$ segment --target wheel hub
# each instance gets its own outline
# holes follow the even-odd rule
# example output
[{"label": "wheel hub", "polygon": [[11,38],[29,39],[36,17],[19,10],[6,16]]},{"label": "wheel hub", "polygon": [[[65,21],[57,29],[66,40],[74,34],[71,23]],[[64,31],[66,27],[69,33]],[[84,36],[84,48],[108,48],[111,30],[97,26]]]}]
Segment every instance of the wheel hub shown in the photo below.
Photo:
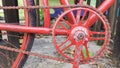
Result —
[{"label": "wheel hub", "polygon": [[72,38],[76,41],[78,42],[78,41],[82,40],[86,37],[88,33],[86,29],[86,28],[79,26],[80,27],[76,27],[72,29],[71,34]]},{"label": "wheel hub", "polygon": [[85,33],[82,31],[78,31],[74,33],[74,38],[76,41],[80,41],[81,40],[85,37]]}]

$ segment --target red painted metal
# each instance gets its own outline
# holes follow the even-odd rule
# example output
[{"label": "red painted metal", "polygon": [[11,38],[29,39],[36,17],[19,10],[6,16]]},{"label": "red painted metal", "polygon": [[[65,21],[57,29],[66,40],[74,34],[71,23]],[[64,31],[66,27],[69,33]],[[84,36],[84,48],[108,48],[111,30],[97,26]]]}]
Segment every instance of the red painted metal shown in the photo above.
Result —
[{"label": "red painted metal", "polygon": [[[29,33],[42,34],[51,34],[52,30],[51,28],[35,27],[22,26],[16,25],[4,24],[0,24],[0,30],[4,30],[9,31],[18,32]],[[63,34],[63,35],[68,34],[69,30],[64,30],[56,29],[56,35]]]},{"label": "red painted metal", "polygon": [[[13,64],[12,63],[12,68],[18,68],[20,64],[20,62],[23,60],[21,58],[25,57],[24,56],[24,54],[22,53],[18,53],[17,57]],[[29,9],[24,9],[25,21],[25,26],[28,26],[26,27],[30,26],[29,23]],[[21,46],[21,50],[25,50],[27,46],[26,43],[27,45],[28,36],[29,35],[25,33],[23,39],[22,45]],[[26,0],[23,0],[24,4],[24,6],[28,7],[30,4],[30,2]],[[16,30],[15,28],[14,30]],[[11,27],[12,27],[12,26],[11,25]]]},{"label": "red painted metal", "polygon": [[[51,23],[50,22],[50,10],[46,8],[44,9],[43,10],[44,14],[43,12],[44,16],[44,27],[49,28]],[[48,6],[48,0],[42,0],[42,5],[44,6]]]},{"label": "red painted metal", "polygon": [[82,53],[82,49],[80,47],[83,42],[81,40],[80,42],[76,42],[75,51],[74,57],[73,68],[79,68],[79,64],[80,64],[81,57],[80,57]]},{"label": "red painted metal", "polygon": [[[69,22],[74,23],[76,23],[74,15],[71,11],[70,13],[67,14],[67,16],[69,20]],[[69,1],[67,0],[60,0],[60,3],[63,5],[69,5]],[[70,8],[63,8],[64,11],[70,10]]]},{"label": "red painted metal", "polygon": [[[113,3],[117,0],[105,0],[97,9],[103,13],[108,10],[111,6],[113,4],[115,4]],[[92,26],[98,18],[97,19],[96,15],[92,14],[87,21],[89,21],[83,25],[87,26],[85,27],[89,27],[88,28]]]},{"label": "red painted metal", "polygon": [[[81,16],[80,16],[82,11],[80,10],[79,12],[78,10],[75,18],[76,18],[76,23],[79,23],[79,20]],[[83,0],[81,0],[76,4],[78,4],[82,5],[83,4]]]},{"label": "red painted metal", "polygon": [[[74,68],[79,68],[79,64],[80,62],[84,62],[86,63],[90,61],[90,60],[100,56],[104,51],[108,44],[110,37],[110,31],[107,30],[110,30],[108,23],[107,25],[108,21],[107,23],[106,18],[103,18],[105,17],[96,10],[98,9],[94,9],[94,10],[90,7],[81,6],[81,8],[74,8],[69,10],[65,12],[57,18],[57,19],[53,28],[53,38],[54,44],[59,53],[63,56],[69,59],[74,60],[73,67]],[[84,27],[83,22],[86,20],[85,17],[86,16],[88,15],[86,13],[88,12],[96,15],[96,17],[100,20],[104,27],[105,32],[104,30],[104,32],[98,31],[99,32],[92,31],[86,27]],[[79,19],[79,23],[70,24],[70,22],[69,21],[64,19],[69,12],[77,11],[78,12],[82,10],[84,10],[85,13],[84,14],[82,18],[81,19],[80,21]],[[92,41],[96,41],[97,40],[102,40],[105,42],[102,45],[101,49],[93,56],[92,57],[89,55],[88,42]],[[62,36],[65,37],[67,38],[62,42],[58,44],[57,42],[58,42],[57,40],[58,36],[56,36],[56,32],[55,29],[59,29],[59,27],[64,28],[60,30],[64,30],[68,29],[67,27],[69,27],[69,29],[70,30],[68,34],[69,35],[64,36],[66,35]],[[70,49],[70,47],[74,47],[73,50],[75,49],[75,53],[74,57],[71,57],[69,54],[65,53],[65,49],[66,50]],[[87,58],[86,58],[81,50],[81,49],[78,48],[83,47],[84,47],[86,51]],[[95,34],[97,35],[101,34],[99,35],[104,35],[104,37],[90,37]],[[63,25],[65,24],[69,25],[67,26]],[[77,17],[76,20],[78,20]],[[63,21],[64,23],[64,24],[62,23]],[[61,36],[63,35],[59,35]],[[88,18],[89,20],[89,17]]]},{"label": "red painted metal", "polygon": [[[96,57],[101,56],[102,52],[104,52],[105,49],[106,51],[106,46],[108,45],[110,37],[110,29],[108,23],[107,25],[108,21],[104,17],[99,11],[101,11],[103,13],[110,8],[110,6],[116,1],[114,0],[106,0],[96,9],[86,6],[81,6],[81,8],[73,8],[71,9],[68,0],[59,0],[61,4],[61,5],[65,5],[63,6],[55,6],[55,8],[63,8],[64,12],[63,14],[58,17],[52,30],[50,27],[50,8],[54,8],[48,5],[48,0],[42,0],[42,3],[43,7],[40,7],[43,9],[44,13],[44,27],[30,27],[29,22],[29,15],[28,13],[30,8],[41,8],[38,6],[29,6],[29,4],[28,0],[24,0],[24,7],[9,7],[0,7],[3,9],[19,9],[21,8],[25,10],[25,26],[15,25],[4,24],[0,24],[0,30],[3,30],[17,32],[21,32],[25,33],[24,36],[23,40],[24,40],[23,44],[22,45],[21,50],[24,50],[27,47],[25,46],[27,42],[28,34],[25,34],[28,33],[45,34],[53,34],[53,38],[55,46],[59,53],[63,56],[73,61],[73,68],[79,68],[79,64],[83,62],[84,63],[91,61],[93,59],[98,58]],[[104,45],[103,43],[102,47],[98,53],[92,57],[89,55],[88,42],[91,41],[95,41],[97,40],[102,40],[104,41]],[[99,18],[101,20],[104,27],[105,32],[99,32],[92,31],[89,29],[95,22]],[[13,50],[19,53],[17,58],[13,64],[12,68],[17,68],[22,56],[25,55],[22,53],[28,54],[32,54],[34,53],[23,51],[23,53],[18,51],[20,51],[20,50],[16,50],[11,48],[11,52]],[[68,55],[63,52],[72,46],[74,47],[73,54],[74,52],[73,57],[71,57]],[[68,39],[66,39],[60,44],[57,43],[57,39],[55,38],[58,36],[63,36],[65,39],[65,37]],[[104,37],[90,37],[95,34],[104,35]],[[87,59],[84,55],[81,47],[84,47],[86,51]],[[85,18],[87,14],[87,12],[91,12],[91,15],[85,20]],[[80,14],[83,9],[84,11],[84,13],[81,19],[80,18]],[[73,11],[75,10],[77,11],[77,15],[75,16],[72,11]],[[62,20],[67,26],[61,23],[60,20]],[[79,4],[82,4],[83,2],[83,0],[80,0]],[[64,19],[65,14],[68,19],[69,20]],[[69,44],[68,44],[64,47],[63,46],[69,41]],[[84,24],[83,25],[83,21],[86,21]],[[4,49],[6,48],[2,47],[0,47]],[[76,6],[71,6],[71,7],[75,7]],[[8,49],[10,50],[9,47]],[[61,48],[62,46],[63,48]],[[58,26],[60,27],[57,27]]]}]

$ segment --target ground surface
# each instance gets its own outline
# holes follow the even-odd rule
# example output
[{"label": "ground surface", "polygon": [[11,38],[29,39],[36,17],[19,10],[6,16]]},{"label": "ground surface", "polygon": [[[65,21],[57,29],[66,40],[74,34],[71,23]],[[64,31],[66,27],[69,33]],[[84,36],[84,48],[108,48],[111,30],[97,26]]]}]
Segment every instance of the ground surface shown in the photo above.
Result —
[{"label": "ground surface", "polygon": [[[39,57],[34,57],[30,56],[25,65],[24,68],[72,68],[72,64],[65,63],[51,60],[38,58]],[[53,56],[58,56],[56,53],[56,51],[52,43],[52,38],[48,36],[40,38],[36,38],[35,40],[34,45],[32,49],[32,52],[40,53],[41,54],[45,54]],[[80,68],[117,68],[115,67],[114,67],[112,61],[108,58],[100,58],[100,59],[94,62],[92,62],[88,64],[86,64],[80,65]]]}]

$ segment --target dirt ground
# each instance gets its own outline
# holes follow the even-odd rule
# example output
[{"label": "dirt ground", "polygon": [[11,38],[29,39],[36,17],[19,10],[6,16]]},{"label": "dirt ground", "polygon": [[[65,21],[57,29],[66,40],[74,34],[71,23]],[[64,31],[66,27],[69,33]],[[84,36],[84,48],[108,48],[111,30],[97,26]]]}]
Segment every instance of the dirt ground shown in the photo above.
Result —
[{"label": "dirt ground", "polygon": [[[29,56],[29,57],[24,67],[25,68],[72,68],[72,64],[66,63],[61,62],[52,60],[44,59],[36,57]],[[52,43],[52,37],[48,36],[45,36],[47,37],[37,38],[35,39],[33,49],[32,47],[32,52],[43,54],[54,56],[56,56],[56,51]],[[114,67],[113,62],[108,58],[103,57],[105,58],[100,58],[99,60],[92,62],[88,64],[79,65],[81,66],[78,68],[117,68],[115,67]]]}]

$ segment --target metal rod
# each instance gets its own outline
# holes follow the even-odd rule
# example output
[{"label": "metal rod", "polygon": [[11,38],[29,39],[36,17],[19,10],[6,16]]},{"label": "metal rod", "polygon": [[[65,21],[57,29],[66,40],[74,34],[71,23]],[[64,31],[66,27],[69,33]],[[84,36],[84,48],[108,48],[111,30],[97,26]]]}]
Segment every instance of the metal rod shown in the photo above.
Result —
[{"label": "metal rod", "polygon": [[[4,24],[0,24],[0,30],[4,30],[8,31],[17,32],[29,33],[42,34],[51,34],[52,33],[52,29],[51,28],[39,27],[32,27],[24,26],[16,25]],[[67,34],[69,30],[65,30],[57,29],[55,31],[57,36],[57,34],[66,35]]]}]

